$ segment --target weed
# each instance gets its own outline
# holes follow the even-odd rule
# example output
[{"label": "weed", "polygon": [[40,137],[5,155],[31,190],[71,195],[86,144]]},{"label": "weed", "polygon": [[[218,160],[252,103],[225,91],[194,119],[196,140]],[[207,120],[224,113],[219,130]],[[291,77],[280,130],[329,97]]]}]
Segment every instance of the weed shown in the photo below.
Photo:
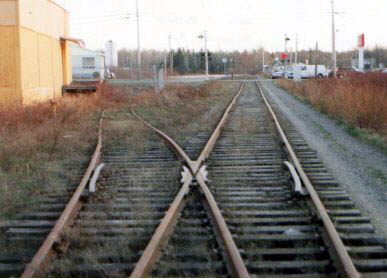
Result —
[{"label": "weed", "polygon": [[[383,145],[387,145],[387,76],[382,74],[371,73],[362,75],[350,75],[344,79],[324,79],[320,80],[314,79],[297,83],[287,80],[282,80],[278,81],[279,85],[293,94],[309,103],[320,111],[329,115],[342,122],[346,123],[350,127],[346,130],[353,136],[363,138],[366,130],[370,134],[378,134],[384,141]],[[380,145],[379,141],[376,145]]]},{"label": "weed", "polygon": [[74,175],[74,171],[87,161],[87,154],[96,143],[98,116],[101,110],[108,108],[117,108],[128,102],[128,96],[119,91],[102,84],[97,94],[89,96],[75,96],[62,98],[56,103],[55,107],[49,102],[30,105],[25,107],[13,104],[0,106],[0,219],[12,217],[24,208],[32,208],[39,203],[46,193],[65,189],[67,184],[71,184],[70,178]]}]

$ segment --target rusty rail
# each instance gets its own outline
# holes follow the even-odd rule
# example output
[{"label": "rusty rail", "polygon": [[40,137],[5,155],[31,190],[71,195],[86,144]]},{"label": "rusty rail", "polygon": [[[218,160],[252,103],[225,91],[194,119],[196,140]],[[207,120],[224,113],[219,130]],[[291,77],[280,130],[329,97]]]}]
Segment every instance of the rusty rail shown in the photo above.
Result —
[{"label": "rusty rail", "polygon": [[101,155],[102,143],[102,128],[104,117],[104,113],[103,111],[99,122],[98,135],[98,142],[92,158],[87,170],[68,204],[66,206],[63,212],[53,228],[31,261],[26,267],[20,278],[29,278],[42,276],[45,269],[49,263],[57,254],[61,253],[67,249],[68,245],[61,237],[66,228],[70,227],[74,221],[83,204],[81,196],[93,171],[96,167]]},{"label": "rusty rail", "polygon": [[225,246],[232,272],[235,277],[250,277],[244,263],[230,232],[213,196],[207,186],[202,175],[198,172],[202,164],[212,150],[220,134],[221,130],[224,125],[235,102],[243,90],[244,84],[242,84],[236,95],[228,106],[221,120],[215,129],[197,161],[192,161],[185,153],[171,138],[142,119],[132,111],[135,117],[143,122],[147,126],[154,131],[174,149],[177,153],[187,164],[190,170],[190,174],[185,180],[183,185],[151,239],[130,276],[134,278],[139,278],[147,276],[161,255],[161,248],[165,245],[173,231],[174,226],[180,213],[183,209],[185,205],[185,200],[184,198],[191,188],[189,188],[194,176],[199,184],[208,204],[215,223]]},{"label": "rusty rail", "polygon": [[296,169],[310,196],[314,206],[316,208],[317,212],[323,223],[326,231],[332,244],[332,247],[339,261],[339,266],[343,271],[345,276],[352,278],[360,278],[360,275],[356,269],[350,257],[346,248],[326,210],[317,193],[301,165],[280,124],[275,114],[267,100],[259,83],[256,80],[256,84],[265,103],[271,114],[281,138],[291,158]]}]

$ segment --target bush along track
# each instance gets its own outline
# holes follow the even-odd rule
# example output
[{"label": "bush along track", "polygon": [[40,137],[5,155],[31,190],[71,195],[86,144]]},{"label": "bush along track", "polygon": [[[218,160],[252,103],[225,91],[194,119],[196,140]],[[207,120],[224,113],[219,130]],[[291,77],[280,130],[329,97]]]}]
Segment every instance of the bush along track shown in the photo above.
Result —
[{"label": "bush along track", "polygon": [[350,75],[342,79],[330,79],[308,80],[298,83],[288,80],[281,80],[277,81],[279,86],[321,111],[336,119],[341,123],[346,124],[346,129],[350,135],[360,138],[378,147],[387,152],[387,109],[387,76],[382,74],[371,73],[362,75]]}]

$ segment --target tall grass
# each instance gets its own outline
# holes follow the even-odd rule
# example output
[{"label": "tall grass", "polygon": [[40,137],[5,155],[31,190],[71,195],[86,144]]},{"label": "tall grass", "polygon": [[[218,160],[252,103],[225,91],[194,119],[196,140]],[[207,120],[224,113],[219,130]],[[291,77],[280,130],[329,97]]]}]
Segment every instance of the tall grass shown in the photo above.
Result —
[{"label": "tall grass", "polygon": [[278,81],[279,85],[285,89],[302,98],[323,112],[340,120],[351,126],[370,131],[378,134],[386,138],[387,136],[387,75],[374,73],[370,73],[362,75],[356,74],[349,75],[343,79],[314,79],[297,83],[287,80],[282,80]]},{"label": "tall grass", "polygon": [[[231,94],[226,99],[221,86],[215,83],[210,83],[199,87],[176,85],[168,86],[163,92],[157,93],[149,89],[139,91],[134,88],[126,87],[113,87],[106,84],[100,86],[97,93],[92,95],[68,96],[59,100],[55,106],[50,102],[36,104],[24,107],[17,105],[0,105],[0,220],[10,218],[22,210],[32,209],[41,202],[47,193],[54,191],[64,191],[68,185],[78,183],[76,176],[81,165],[87,163],[89,159],[88,155],[93,149],[96,143],[98,119],[101,111],[105,110],[108,118],[104,130],[104,144],[111,144],[124,138],[128,144],[135,142],[144,142],[148,131],[137,121],[129,119],[130,106],[135,106],[140,112],[160,128],[167,128],[168,132],[176,131],[176,127],[192,128],[188,124],[201,115],[215,100],[224,99],[226,103]],[[209,98],[213,94],[216,98]]]},{"label": "tall grass", "polygon": [[[75,174],[76,169],[87,159],[87,151],[95,145],[98,119],[99,112],[108,107],[117,107],[122,105],[122,101],[128,98],[123,95],[102,86],[97,94],[90,96],[67,97],[59,100],[54,104],[47,102],[24,106],[15,104],[1,105],[0,110],[0,218],[6,218],[12,216],[21,209],[38,204],[45,193],[64,190],[72,182],[68,179]],[[69,169],[70,164],[76,167]]]}]

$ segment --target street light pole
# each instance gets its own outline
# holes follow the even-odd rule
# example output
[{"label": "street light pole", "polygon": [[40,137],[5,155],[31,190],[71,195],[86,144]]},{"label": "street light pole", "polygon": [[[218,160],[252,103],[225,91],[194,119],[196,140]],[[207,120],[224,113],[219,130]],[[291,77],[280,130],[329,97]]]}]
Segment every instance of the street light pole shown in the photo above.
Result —
[{"label": "street light pole", "polygon": [[141,72],[141,54],[140,39],[140,35],[139,18],[139,13],[138,4],[138,0],[136,0],[136,7],[137,25],[137,31],[138,49],[137,65],[138,69],[138,80],[140,80],[142,79]]},{"label": "street light pole", "polygon": [[335,17],[334,4],[334,0],[331,1],[332,7],[332,51],[333,69],[333,74],[336,79],[337,76],[337,63],[336,44],[336,38],[335,21]]},{"label": "street light pole", "polygon": [[172,77],[173,73],[174,65],[173,66],[174,62],[174,58],[173,51],[171,47],[171,38],[172,38],[170,34],[168,37],[169,38],[169,42],[170,56],[170,74]]},{"label": "street light pole", "polygon": [[207,31],[204,31],[204,33],[199,35],[198,39],[203,39],[204,37],[205,43],[205,61],[206,75],[206,79],[209,80],[209,63],[208,61],[209,59],[207,45]]},{"label": "street light pole", "polygon": [[[287,54],[288,56],[287,43],[289,40],[290,42],[290,39],[285,33],[285,54]],[[285,58],[285,63],[284,64],[286,65],[284,65],[286,68],[288,59],[286,60]],[[289,56],[288,57],[289,59]]]},{"label": "street light pole", "polygon": [[207,31],[204,31],[205,48],[205,57],[206,63],[205,61],[206,65],[205,64],[206,68],[206,79],[209,80],[209,64],[208,57],[209,59],[208,55],[207,42]]},{"label": "street light pole", "polygon": [[263,63],[262,65],[263,69],[262,67],[262,72],[265,72],[265,50],[266,49],[262,48],[262,62],[263,60],[262,64]]},{"label": "street light pole", "polygon": [[295,63],[298,64],[298,32],[296,35],[296,52]]}]

